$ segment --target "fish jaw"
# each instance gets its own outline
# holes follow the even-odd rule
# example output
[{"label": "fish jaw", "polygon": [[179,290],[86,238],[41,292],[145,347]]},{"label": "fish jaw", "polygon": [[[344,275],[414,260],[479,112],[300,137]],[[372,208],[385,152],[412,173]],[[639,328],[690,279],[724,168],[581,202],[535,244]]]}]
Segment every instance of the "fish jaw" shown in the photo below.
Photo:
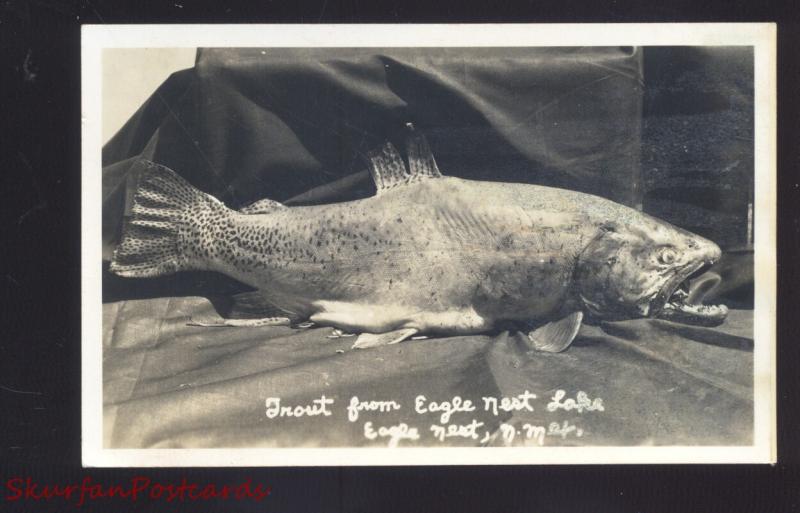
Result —
[{"label": "fish jaw", "polygon": [[702,298],[690,297],[689,290],[691,280],[704,274],[714,263],[718,262],[721,256],[721,250],[714,242],[695,236],[691,242],[695,247],[689,255],[687,264],[677,270],[673,277],[667,280],[661,289],[649,303],[649,312],[650,316],[671,321],[702,326],[716,326],[722,324],[728,315],[728,309],[726,305],[701,305]]}]

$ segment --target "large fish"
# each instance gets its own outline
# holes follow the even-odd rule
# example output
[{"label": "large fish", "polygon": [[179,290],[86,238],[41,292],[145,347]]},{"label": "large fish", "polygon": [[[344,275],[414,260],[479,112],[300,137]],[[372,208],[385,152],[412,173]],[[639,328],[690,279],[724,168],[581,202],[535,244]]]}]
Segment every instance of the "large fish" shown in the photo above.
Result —
[{"label": "large fish", "polygon": [[237,211],[195,188],[168,168],[148,162],[135,195],[132,212],[109,269],[123,277],[151,277],[187,270],[216,270],[255,288],[264,302],[283,314],[260,321],[222,321],[226,324],[279,324],[303,320],[359,334],[355,348],[399,342],[416,334],[468,334],[485,332],[507,322],[527,324],[532,347],[549,351],[562,351],[573,340],[584,317],[609,321],[653,316],[702,325],[720,324],[727,315],[727,307],[691,304],[686,283],[720,258],[720,248],[713,242],[628,207],[588,194],[537,185],[475,181],[442,176],[423,136],[412,131],[407,143],[408,167],[390,142],[370,154],[370,169],[378,194],[366,199],[326,205],[291,207],[266,199]]}]

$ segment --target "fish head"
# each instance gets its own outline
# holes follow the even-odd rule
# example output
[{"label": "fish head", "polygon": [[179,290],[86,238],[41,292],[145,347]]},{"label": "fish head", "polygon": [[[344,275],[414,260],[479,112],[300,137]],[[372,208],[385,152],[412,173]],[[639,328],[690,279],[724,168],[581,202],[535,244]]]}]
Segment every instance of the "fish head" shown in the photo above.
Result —
[{"label": "fish head", "polygon": [[714,242],[646,215],[638,214],[624,222],[602,223],[596,235],[579,256],[576,271],[576,286],[581,301],[588,312],[597,319],[620,320],[647,317],[661,317],[691,324],[708,325],[719,325],[728,314],[725,305],[705,305],[688,303],[689,281],[703,272],[721,258],[721,250]]}]

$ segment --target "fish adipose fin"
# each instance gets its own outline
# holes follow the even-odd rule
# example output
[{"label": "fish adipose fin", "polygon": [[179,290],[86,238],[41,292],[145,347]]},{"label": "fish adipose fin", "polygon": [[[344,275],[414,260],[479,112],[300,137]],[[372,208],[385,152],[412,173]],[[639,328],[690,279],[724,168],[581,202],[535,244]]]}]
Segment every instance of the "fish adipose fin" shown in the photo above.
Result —
[{"label": "fish adipose fin", "polygon": [[551,322],[544,325],[529,333],[528,337],[533,348],[540,351],[551,352],[562,352],[570,345],[575,338],[582,323],[583,315],[582,311],[577,311],[557,321]]},{"label": "fish adipose fin", "polygon": [[362,349],[399,343],[416,334],[418,330],[414,328],[410,328],[406,329],[402,329],[379,334],[363,333],[357,339],[352,347],[354,349]]},{"label": "fish adipose fin", "polygon": [[409,122],[408,127],[411,132],[408,137],[406,144],[409,164],[407,170],[402,158],[394,146],[389,142],[385,143],[381,148],[370,151],[367,155],[371,174],[375,183],[378,195],[396,187],[426,179],[438,178],[442,176],[437,166],[427,141],[423,134],[413,131],[413,126]]},{"label": "fish adipose fin", "polygon": [[124,228],[122,240],[115,250],[110,267],[111,272],[124,277],[152,277],[192,269],[192,263],[184,253],[183,240],[198,212],[211,209],[223,211],[227,208],[217,199],[196,189],[169,168],[141,159],[145,168],[140,177],[129,220]]},{"label": "fish adipose fin", "polygon": [[268,199],[262,199],[240,209],[239,212],[245,214],[263,214],[273,212],[276,210],[288,208],[286,206],[276,201]]}]

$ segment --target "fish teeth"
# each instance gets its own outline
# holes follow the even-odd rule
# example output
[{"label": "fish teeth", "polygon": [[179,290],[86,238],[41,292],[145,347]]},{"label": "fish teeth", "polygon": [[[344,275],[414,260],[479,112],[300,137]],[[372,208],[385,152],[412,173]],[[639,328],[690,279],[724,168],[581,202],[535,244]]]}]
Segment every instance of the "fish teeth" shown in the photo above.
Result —
[{"label": "fish teeth", "polygon": [[683,303],[670,302],[665,305],[665,309],[680,311],[687,313],[713,317],[724,315],[727,315],[728,309],[726,305],[694,305]]},{"label": "fish teeth", "polygon": [[688,298],[689,296],[688,292],[682,288],[679,288],[675,290],[670,299],[671,303],[672,301],[679,302],[677,301],[682,301]]}]

